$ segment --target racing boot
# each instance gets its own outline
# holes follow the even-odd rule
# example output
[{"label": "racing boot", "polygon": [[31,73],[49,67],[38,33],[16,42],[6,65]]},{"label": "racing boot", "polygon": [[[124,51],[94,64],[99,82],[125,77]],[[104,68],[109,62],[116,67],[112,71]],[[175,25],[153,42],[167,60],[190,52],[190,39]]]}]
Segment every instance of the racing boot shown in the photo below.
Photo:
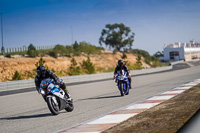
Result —
[{"label": "racing boot", "polygon": [[133,89],[132,88],[131,84],[132,78],[129,78],[129,83],[130,83],[129,85],[129,89]]},{"label": "racing boot", "polygon": [[132,89],[131,83],[129,86],[129,89]]},{"label": "racing boot", "polygon": [[69,93],[67,89],[67,87],[64,91],[68,101],[72,101],[71,95]]}]

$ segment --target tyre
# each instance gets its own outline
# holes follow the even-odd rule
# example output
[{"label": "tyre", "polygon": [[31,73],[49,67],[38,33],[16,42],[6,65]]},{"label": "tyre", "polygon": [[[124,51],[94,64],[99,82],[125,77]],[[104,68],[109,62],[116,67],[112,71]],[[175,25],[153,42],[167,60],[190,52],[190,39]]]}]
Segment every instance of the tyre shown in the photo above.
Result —
[{"label": "tyre", "polygon": [[129,93],[129,85],[128,87],[126,82],[125,85],[126,91],[125,89],[126,94],[124,95],[128,95]]},{"label": "tyre", "polygon": [[50,111],[53,115],[58,115],[59,113],[59,106],[53,101],[52,97],[47,97],[46,99],[48,107]]},{"label": "tyre", "polygon": [[69,103],[69,106],[66,108],[64,109],[68,112],[72,112],[74,109],[73,102],[71,100]]},{"label": "tyre", "polygon": [[121,96],[124,96],[124,88],[123,83],[119,83],[120,91]]}]

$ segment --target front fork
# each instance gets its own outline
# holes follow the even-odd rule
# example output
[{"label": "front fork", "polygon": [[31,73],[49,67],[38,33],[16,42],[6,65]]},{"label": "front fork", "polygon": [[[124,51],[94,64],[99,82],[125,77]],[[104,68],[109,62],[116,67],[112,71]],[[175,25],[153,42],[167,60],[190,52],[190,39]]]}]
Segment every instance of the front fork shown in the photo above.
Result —
[{"label": "front fork", "polygon": [[121,84],[123,84],[123,82],[119,81],[118,80],[117,84],[119,91],[121,87]]},{"label": "front fork", "polygon": [[49,95],[46,97],[51,97],[53,101],[57,106],[58,104],[58,103],[55,96]]},{"label": "front fork", "polygon": [[119,91],[121,86],[118,85],[123,84],[123,88],[129,87],[130,83],[128,84],[124,83],[120,81],[121,82],[117,82],[118,90],[119,88]]}]

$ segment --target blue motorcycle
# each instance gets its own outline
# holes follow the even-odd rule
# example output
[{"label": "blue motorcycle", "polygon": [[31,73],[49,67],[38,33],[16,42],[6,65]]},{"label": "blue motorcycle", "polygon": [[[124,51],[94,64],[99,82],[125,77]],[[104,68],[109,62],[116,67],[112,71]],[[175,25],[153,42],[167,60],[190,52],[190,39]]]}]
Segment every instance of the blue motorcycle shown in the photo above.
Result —
[{"label": "blue motorcycle", "polygon": [[68,100],[67,96],[66,96],[64,91],[63,90],[59,88],[59,86],[55,84],[55,82],[51,79],[47,78],[49,79],[46,79],[42,80],[41,84],[40,85],[39,93],[43,96],[44,99],[47,103],[48,107],[50,111],[53,115],[58,115],[60,110],[61,110],[65,109],[68,113],[69,112],[73,111],[74,107],[73,105],[73,101],[72,100]]},{"label": "blue motorcycle", "polygon": [[123,70],[119,70],[121,71],[118,71],[116,78],[118,88],[120,92],[121,96],[128,95],[129,93],[129,82],[127,74],[128,73]]}]

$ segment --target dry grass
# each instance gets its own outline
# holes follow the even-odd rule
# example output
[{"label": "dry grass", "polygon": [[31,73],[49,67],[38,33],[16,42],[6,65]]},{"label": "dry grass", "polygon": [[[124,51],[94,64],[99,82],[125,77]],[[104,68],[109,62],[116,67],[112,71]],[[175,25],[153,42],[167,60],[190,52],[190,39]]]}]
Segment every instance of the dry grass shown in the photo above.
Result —
[{"label": "dry grass", "polygon": [[[22,75],[27,75],[27,73],[32,74],[34,69],[35,69],[35,63],[39,61],[40,57],[35,58],[31,58],[19,56],[20,57],[16,56],[15,58],[0,58],[0,82],[8,80],[11,80],[16,70],[17,71]],[[105,70],[116,66],[118,60],[121,59],[122,53],[118,53],[118,52],[115,54],[109,53],[109,51],[107,51],[102,54],[98,55],[90,55],[91,62],[94,64],[96,68],[104,68]],[[69,68],[71,64],[71,59],[73,58],[65,57],[58,57],[57,59],[50,57],[44,57],[42,58],[46,61],[45,64],[50,68],[48,69],[53,69],[58,72],[65,71],[65,72],[69,71]],[[136,56],[132,54],[127,54],[127,58],[126,60],[133,64],[136,62]],[[73,57],[75,58],[79,66],[81,64],[83,60],[87,60],[87,56],[77,56]],[[28,79],[28,75],[23,78]]]}]

